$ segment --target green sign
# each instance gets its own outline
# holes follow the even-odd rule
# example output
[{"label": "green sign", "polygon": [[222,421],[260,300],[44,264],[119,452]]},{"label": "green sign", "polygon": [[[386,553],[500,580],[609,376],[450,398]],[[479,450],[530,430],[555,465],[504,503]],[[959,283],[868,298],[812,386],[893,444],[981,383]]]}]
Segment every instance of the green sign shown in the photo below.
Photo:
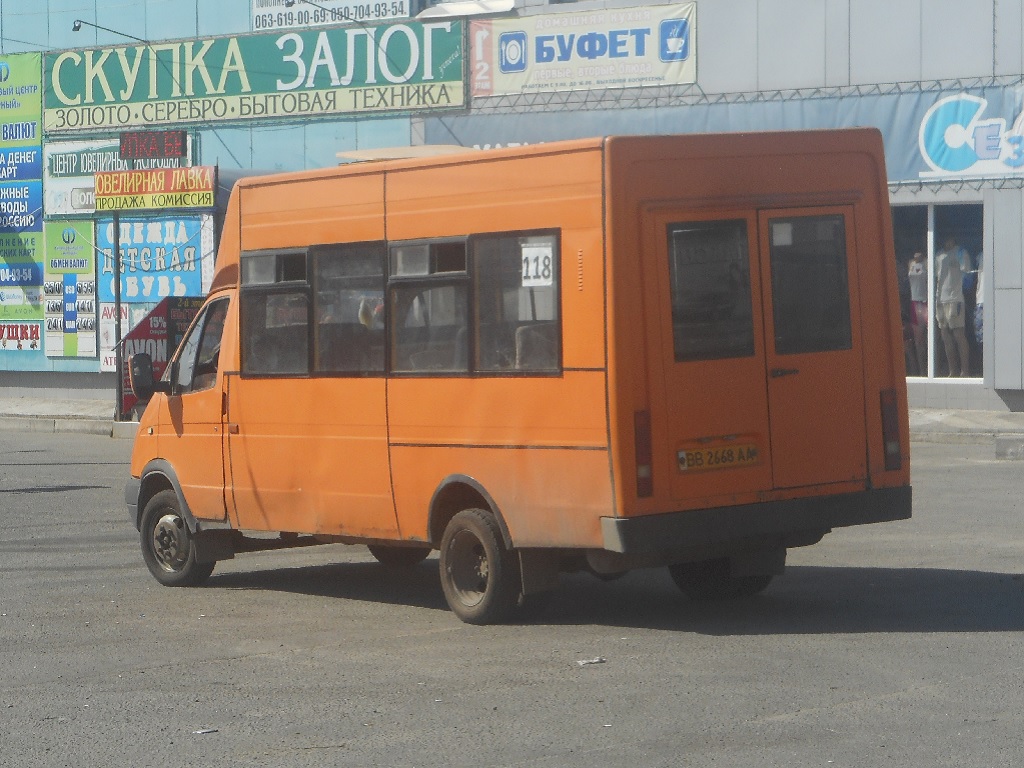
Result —
[{"label": "green sign", "polygon": [[66,221],[52,220],[45,223],[45,329],[45,350],[48,357],[97,357],[97,299],[95,241],[93,221]]},{"label": "green sign", "polygon": [[0,341],[27,341],[31,343],[16,345],[0,344],[0,350],[37,351],[43,312],[42,160],[40,120],[42,102],[41,57],[39,53],[0,55],[0,321],[19,321],[14,325],[0,328]]},{"label": "green sign", "polygon": [[376,26],[352,26],[315,30],[213,38],[47,53],[45,59],[44,129],[49,132],[68,132],[156,125],[204,123],[256,119],[306,118],[384,112],[406,112],[462,106],[465,101],[462,21],[447,20],[429,23],[414,22]]},{"label": "green sign", "polygon": [[[37,147],[41,142],[41,133],[39,129],[39,120],[42,101],[42,89],[40,79],[41,57],[39,53],[0,55],[0,141],[3,147],[22,146]],[[38,173],[34,178],[41,178]]]}]

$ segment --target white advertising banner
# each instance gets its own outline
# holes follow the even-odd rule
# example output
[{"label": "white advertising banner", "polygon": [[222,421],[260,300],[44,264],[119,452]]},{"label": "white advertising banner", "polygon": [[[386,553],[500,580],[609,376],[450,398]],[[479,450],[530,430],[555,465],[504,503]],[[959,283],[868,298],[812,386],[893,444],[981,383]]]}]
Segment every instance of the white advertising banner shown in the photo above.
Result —
[{"label": "white advertising banner", "polygon": [[369,0],[362,2],[355,0],[319,0],[315,3],[308,3],[303,0],[297,0],[289,5],[287,0],[251,0],[251,28],[253,32],[288,29],[305,29],[311,27],[343,24],[353,22],[373,22],[410,17],[410,0]]},{"label": "white advertising banner", "polygon": [[192,142],[189,136],[187,157],[183,158],[154,158],[134,160],[125,160],[120,157],[120,146],[118,138],[60,142],[47,142],[43,148],[43,209],[45,217],[90,216],[95,213],[95,174],[102,172],[186,167],[192,164]]},{"label": "white advertising banner", "polygon": [[470,24],[471,92],[473,97],[571,90],[593,90],[696,83],[696,2],[682,4],[597,10],[581,12],[530,16],[522,18],[476,20]]}]

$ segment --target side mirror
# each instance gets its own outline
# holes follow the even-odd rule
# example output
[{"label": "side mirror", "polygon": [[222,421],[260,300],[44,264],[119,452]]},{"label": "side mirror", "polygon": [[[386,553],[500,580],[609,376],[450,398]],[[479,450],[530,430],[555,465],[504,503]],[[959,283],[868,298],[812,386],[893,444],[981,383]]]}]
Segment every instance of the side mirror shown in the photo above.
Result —
[{"label": "side mirror", "polygon": [[154,381],[152,360],[150,355],[146,353],[137,353],[130,358],[129,380],[132,391],[140,401],[149,400],[156,391],[169,392],[170,388],[168,382]]}]

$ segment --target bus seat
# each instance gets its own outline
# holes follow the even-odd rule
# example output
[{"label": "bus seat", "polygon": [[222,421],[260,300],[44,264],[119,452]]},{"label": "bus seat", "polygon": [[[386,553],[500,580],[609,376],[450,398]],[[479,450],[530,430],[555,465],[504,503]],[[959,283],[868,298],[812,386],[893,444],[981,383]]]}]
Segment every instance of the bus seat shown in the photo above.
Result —
[{"label": "bus seat", "polygon": [[453,371],[468,371],[468,365],[467,329],[461,326],[456,333],[454,344],[453,367]]},{"label": "bus seat", "polygon": [[523,370],[547,370],[557,368],[557,362],[556,323],[542,323],[540,324],[525,325],[518,327],[515,334],[516,368]]},{"label": "bus seat", "polygon": [[331,324],[320,326],[320,354],[318,364],[320,370],[338,372],[364,371],[368,365],[369,332],[362,324]]}]

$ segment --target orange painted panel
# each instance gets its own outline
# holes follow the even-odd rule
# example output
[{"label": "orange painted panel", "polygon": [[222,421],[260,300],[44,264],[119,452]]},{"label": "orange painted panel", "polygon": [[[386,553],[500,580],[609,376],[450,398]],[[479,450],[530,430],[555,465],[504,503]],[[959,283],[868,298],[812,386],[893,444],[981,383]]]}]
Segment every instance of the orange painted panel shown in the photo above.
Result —
[{"label": "orange painted panel", "polygon": [[223,447],[223,427],[221,413],[221,389],[215,388],[173,397],[156,395],[153,402],[157,424],[156,428],[159,457],[166,460],[176,470],[183,494],[191,511],[196,518],[208,520],[224,520],[226,516],[224,492]]},{"label": "orange painted panel", "polygon": [[497,446],[607,448],[604,377],[602,372],[570,371],[561,376],[431,378],[411,377],[390,379],[388,400],[392,444],[416,443]]},{"label": "orange painted panel", "polygon": [[505,153],[483,156],[459,155],[470,160],[451,161],[414,170],[395,169],[387,174],[388,237],[393,240],[399,240],[531,229],[558,228],[567,231],[599,228],[602,220],[601,185],[601,153],[594,147],[586,146],[576,151],[536,151],[519,157]]},{"label": "orange painted panel", "polygon": [[566,369],[604,369],[607,365],[605,324],[606,266],[606,254],[599,224],[595,224],[591,230],[563,230],[561,256],[561,291],[563,322],[563,364]]},{"label": "orange painted panel", "polygon": [[426,539],[426,515],[433,492],[448,475],[456,472],[470,477],[488,491],[507,524],[517,547],[601,547],[600,517],[612,514],[612,493],[607,451],[562,449],[399,445],[392,448],[396,506],[403,538]]},{"label": "orange painted panel", "polygon": [[[605,181],[608,194],[608,249],[613,254],[608,269],[610,418],[619,508],[624,515],[649,514],[697,506],[711,506],[837,490],[855,476],[854,488],[908,485],[909,455],[905,454],[902,470],[885,471],[879,399],[882,389],[896,390],[905,452],[907,448],[905,388],[898,304],[892,270],[891,225],[880,135],[874,130],[673,137],[616,137],[609,140]],[[672,346],[670,320],[661,309],[652,306],[667,268],[648,247],[638,255],[637,249],[653,219],[670,213],[698,220],[712,218],[722,211],[740,211],[758,229],[757,211],[824,206],[852,211],[847,220],[851,257],[857,260],[851,272],[851,310],[864,354],[849,370],[816,373],[816,383],[801,394],[822,403],[844,403],[844,416],[858,420],[844,443],[851,456],[830,480],[835,486],[809,485],[810,489],[771,491],[774,479],[760,493],[729,482],[683,501],[671,490],[677,446],[665,442],[686,426],[689,434],[732,435],[729,429],[711,430],[699,426],[715,414],[732,421],[746,406],[734,391],[736,378],[755,374],[726,370],[691,383],[694,406],[682,414],[668,399],[671,385],[656,355]],[[780,380],[775,388],[779,398],[771,424],[788,443],[794,466],[812,467],[810,455],[793,450],[798,437],[828,432],[830,427],[799,406],[800,397],[787,399],[782,388],[793,382]],[[634,412],[652,412],[655,447],[655,495],[639,500],[635,494],[635,463],[631,452]],[[812,473],[781,478],[783,485],[815,482]],[[737,467],[733,472],[751,477],[759,470]],[[764,430],[758,426],[742,430],[735,424],[736,435]],[[760,388],[769,387],[765,370]],[[667,422],[655,417],[668,412]],[[770,305],[762,311],[770,319]]]},{"label": "orange painted panel", "polygon": [[383,178],[380,174],[350,173],[345,175],[333,175],[326,178],[303,178],[287,182],[269,182],[256,186],[241,186],[241,249],[245,251],[348,242],[376,241],[384,239]]},{"label": "orange painted panel", "polygon": [[[662,449],[655,452],[654,474],[659,485],[666,485],[675,507],[697,499],[770,490],[773,486],[764,336],[758,260],[757,221],[744,211],[670,211],[648,212],[644,240],[646,274],[655,280],[648,284],[645,318],[649,329],[657,328],[658,333],[648,339],[652,386],[660,395],[651,408],[653,440]],[[746,231],[746,263],[741,269],[749,278],[749,298],[732,296],[732,286],[715,286],[727,292],[715,296],[724,302],[737,301],[735,309],[731,304],[693,307],[694,321],[675,330],[670,285],[668,230],[703,225],[717,226],[722,222],[736,222]],[[734,332],[751,331],[750,353],[729,355],[720,359],[676,360],[675,337],[702,328],[710,329],[720,344],[733,341],[722,329],[731,328]],[[750,314],[750,327],[744,327],[742,313],[738,324],[724,313],[745,308]]]},{"label": "orange painted panel", "polygon": [[397,535],[388,464],[384,390],[384,378],[289,379],[285,378],[244,379],[233,375],[228,390],[229,456],[232,491],[230,498],[233,522],[241,528],[392,538]]},{"label": "orange painted panel", "polygon": [[[766,290],[764,314],[769,331],[767,366],[769,373],[767,378],[771,413],[772,469],[775,488],[786,488],[865,479],[867,475],[866,458],[865,396],[863,369],[874,351],[866,349],[861,335],[858,254],[853,237],[854,221],[852,208],[787,209],[762,210],[760,220],[762,280],[767,287],[775,280],[774,290]],[[773,227],[786,225],[796,217],[844,222],[846,282],[849,294],[850,347],[824,351],[780,354],[771,340],[771,332],[779,333],[774,318],[779,276],[772,273]]]}]

